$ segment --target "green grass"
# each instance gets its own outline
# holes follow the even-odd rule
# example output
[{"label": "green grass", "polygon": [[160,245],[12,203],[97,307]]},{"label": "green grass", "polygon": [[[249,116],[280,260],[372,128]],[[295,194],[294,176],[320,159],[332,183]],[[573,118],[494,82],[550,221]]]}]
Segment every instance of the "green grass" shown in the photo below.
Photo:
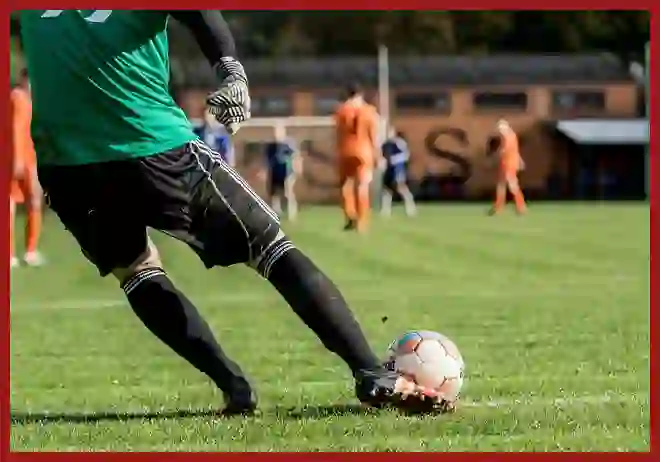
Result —
[{"label": "green grass", "polygon": [[649,450],[649,208],[641,204],[540,204],[524,219],[510,213],[494,218],[485,217],[483,206],[426,206],[415,220],[406,220],[398,209],[390,220],[375,219],[371,235],[362,238],[342,232],[339,211],[331,208],[304,209],[298,223],[284,226],[297,243],[324,268],[344,292],[376,349],[382,352],[391,339],[411,328],[438,330],[455,339],[468,363],[462,406],[454,416],[404,417],[393,411],[369,412],[356,407],[349,373],[341,362],[325,350],[266,283],[242,267],[206,271],[183,245],[160,235],[156,237],[170,275],[204,313],[226,350],[242,364],[258,386],[263,416],[222,420],[210,413],[222,405],[222,398],[209,381],[155,340],[133,315],[112,279],[101,280],[54,217],[48,215],[42,244],[51,264],[41,269],[21,268],[13,272],[11,327],[11,445],[14,450],[201,450],[206,451],[429,450]]}]

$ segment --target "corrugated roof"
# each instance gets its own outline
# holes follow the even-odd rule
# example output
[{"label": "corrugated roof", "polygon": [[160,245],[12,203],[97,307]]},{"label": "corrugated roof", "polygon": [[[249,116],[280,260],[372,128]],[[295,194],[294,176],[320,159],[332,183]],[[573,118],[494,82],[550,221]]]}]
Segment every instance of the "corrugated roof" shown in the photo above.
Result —
[{"label": "corrugated roof", "polygon": [[[390,62],[390,77],[392,86],[415,85],[495,85],[564,84],[630,81],[631,77],[623,62],[611,54],[583,55],[554,55],[439,56],[417,57],[391,57]],[[377,86],[377,61],[375,56],[364,58],[292,58],[247,60],[243,62],[252,84],[262,86],[282,86],[335,87],[345,85],[347,81],[356,80],[367,86]],[[189,85],[213,85],[213,78],[206,63],[198,57],[172,56],[173,68],[177,82]]]},{"label": "corrugated roof", "polygon": [[624,144],[628,145],[643,144],[649,144],[650,130],[648,119],[617,120],[593,119],[575,119],[573,120],[565,120],[556,122],[556,128],[568,137],[580,144],[603,145],[611,145]]}]

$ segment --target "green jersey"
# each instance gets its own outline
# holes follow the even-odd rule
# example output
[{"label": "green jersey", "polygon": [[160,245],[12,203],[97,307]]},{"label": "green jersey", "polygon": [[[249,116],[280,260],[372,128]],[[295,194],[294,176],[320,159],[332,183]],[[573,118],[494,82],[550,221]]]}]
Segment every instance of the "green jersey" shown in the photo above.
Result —
[{"label": "green jersey", "polygon": [[25,10],[20,13],[21,33],[32,90],[33,108],[32,134],[39,164],[62,165],[76,165],[119,160],[158,154],[183,145],[196,137],[184,113],[176,104],[169,92],[169,65],[167,31],[168,13],[155,11],[106,10]]}]

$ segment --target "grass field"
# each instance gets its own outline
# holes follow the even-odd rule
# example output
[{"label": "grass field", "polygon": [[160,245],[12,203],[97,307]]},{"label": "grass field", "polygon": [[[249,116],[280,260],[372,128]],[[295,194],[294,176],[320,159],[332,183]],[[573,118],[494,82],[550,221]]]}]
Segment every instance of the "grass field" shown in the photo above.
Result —
[{"label": "grass field", "polygon": [[54,217],[49,214],[42,246],[51,264],[41,269],[21,268],[14,271],[11,323],[11,445],[14,450],[189,450],[193,451],[442,450],[649,450],[649,210],[647,205],[539,204],[523,219],[510,213],[492,219],[484,215],[484,206],[426,206],[415,220],[406,220],[398,209],[390,220],[376,219],[371,235],[359,238],[342,232],[339,211],[328,208],[303,209],[300,222],[284,226],[300,247],[316,259],[344,291],[375,348],[383,352],[390,340],[409,329],[430,329],[446,333],[459,344],[468,365],[462,405],[454,416],[404,417],[392,411],[370,412],[356,406],[349,373],[339,360],[327,352],[266,283],[243,268],[205,271],[186,247],[159,235],[155,236],[173,279],[199,306],[226,349],[250,373],[259,389],[262,417],[221,419],[213,414],[223,400],[206,379],[156,341],[131,313],[112,279],[100,280]]}]

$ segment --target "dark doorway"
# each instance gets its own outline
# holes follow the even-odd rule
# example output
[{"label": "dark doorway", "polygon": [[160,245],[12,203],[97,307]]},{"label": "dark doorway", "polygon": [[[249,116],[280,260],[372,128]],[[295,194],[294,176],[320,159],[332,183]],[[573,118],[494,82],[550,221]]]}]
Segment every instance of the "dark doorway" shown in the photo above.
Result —
[{"label": "dark doorway", "polygon": [[609,145],[607,146],[576,146],[574,154],[570,159],[570,177],[573,182],[571,189],[574,197],[579,200],[646,200],[645,184],[646,180],[646,147],[642,145]]}]

